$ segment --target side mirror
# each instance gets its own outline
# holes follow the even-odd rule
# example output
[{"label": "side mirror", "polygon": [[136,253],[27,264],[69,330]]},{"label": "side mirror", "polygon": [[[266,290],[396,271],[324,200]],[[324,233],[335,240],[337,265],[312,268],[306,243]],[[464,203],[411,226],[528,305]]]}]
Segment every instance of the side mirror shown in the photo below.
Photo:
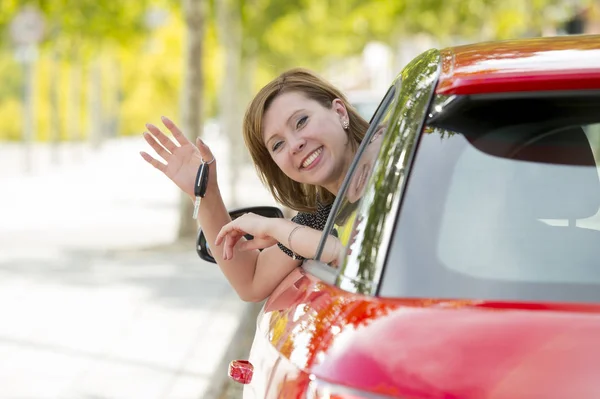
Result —
[{"label": "side mirror", "polygon": [[[275,218],[284,218],[283,213],[279,208],[270,206],[260,206],[256,207],[250,207],[237,209],[229,212],[230,217],[233,220],[247,213],[252,213],[266,217]],[[204,260],[212,263],[216,263],[216,261],[213,257],[208,243],[202,229],[198,230],[196,245],[196,250],[199,257]],[[253,239],[253,235],[246,235],[245,238],[249,240]]]}]

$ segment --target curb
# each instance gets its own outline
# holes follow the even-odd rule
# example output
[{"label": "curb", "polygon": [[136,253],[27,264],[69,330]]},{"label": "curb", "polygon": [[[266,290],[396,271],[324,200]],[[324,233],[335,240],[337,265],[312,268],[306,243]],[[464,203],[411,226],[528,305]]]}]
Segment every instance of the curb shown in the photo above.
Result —
[{"label": "curb", "polygon": [[225,351],[210,379],[211,383],[210,387],[201,399],[218,399],[222,397],[224,391],[229,383],[228,370],[229,363],[233,360],[240,359],[246,359],[249,354],[249,349],[248,345],[251,345],[252,340],[247,345],[245,339],[250,333],[253,338],[256,327],[256,320],[259,313],[263,306],[263,302],[254,303],[250,302],[246,304],[246,308],[239,324],[231,339],[229,346]]}]

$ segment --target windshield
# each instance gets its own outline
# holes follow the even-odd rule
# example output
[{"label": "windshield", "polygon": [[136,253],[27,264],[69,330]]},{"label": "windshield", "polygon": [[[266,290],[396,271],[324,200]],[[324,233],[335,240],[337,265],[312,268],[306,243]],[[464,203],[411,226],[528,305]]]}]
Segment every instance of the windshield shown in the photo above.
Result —
[{"label": "windshield", "polygon": [[463,99],[432,121],[422,136],[406,190],[393,245],[381,290],[381,295],[426,297],[591,302],[600,302],[600,181],[598,171],[600,163],[600,118],[598,98],[534,98],[514,100]]}]

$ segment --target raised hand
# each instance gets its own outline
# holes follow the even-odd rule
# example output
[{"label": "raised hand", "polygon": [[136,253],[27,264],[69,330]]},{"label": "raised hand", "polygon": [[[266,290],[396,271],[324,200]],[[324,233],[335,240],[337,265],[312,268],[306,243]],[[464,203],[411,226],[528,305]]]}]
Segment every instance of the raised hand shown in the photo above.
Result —
[{"label": "raised hand", "polygon": [[247,213],[222,227],[214,243],[218,246],[224,242],[223,249],[223,256],[224,260],[229,260],[233,258],[233,249],[241,238],[247,234],[254,236],[253,240],[243,242],[238,245],[238,249],[242,251],[267,248],[277,243],[276,239],[272,237],[272,225],[283,219],[268,218],[251,213]]},{"label": "raised hand", "polygon": [[[209,147],[198,138],[195,145],[191,142],[171,120],[163,116],[161,119],[164,125],[173,135],[175,142],[168,137],[157,127],[151,124],[146,125],[148,132],[144,132],[143,136],[148,143],[154,150],[164,163],[154,158],[146,152],[142,151],[140,153],[144,160],[162,172],[171,180],[183,191],[191,197],[194,197],[194,181],[203,158],[207,162],[213,159],[213,155]],[[216,165],[212,163],[209,179],[209,185],[216,185]]]}]

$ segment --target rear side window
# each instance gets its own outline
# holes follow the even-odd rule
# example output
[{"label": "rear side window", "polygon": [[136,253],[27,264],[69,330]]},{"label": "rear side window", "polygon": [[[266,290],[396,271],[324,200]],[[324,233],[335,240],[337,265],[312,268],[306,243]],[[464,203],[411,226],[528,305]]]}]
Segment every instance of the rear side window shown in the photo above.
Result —
[{"label": "rear side window", "polygon": [[380,292],[386,296],[590,302],[600,302],[600,101],[596,96],[582,95],[570,97],[544,97],[524,99],[460,99],[430,122],[421,139],[398,220],[391,257],[387,263]]},{"label": "rear side window", "polygon": [[[317,276],[347,291],[373,295],[379,282],[398,209],[398,200],[405,181],[406,171],[412,160],[415,144],[427,116],[439,70],[439,51],[431,50],[422,54],[406,66],[377,111],[338,194],[327,223],[316,260],[320,259],[321,252],[332,235],[337,236],[338,249],[336,268],[327,268],[328,279],[323,273]],[[321,272],[317,266],[305,261],[303,268],[314,275]]]}]

